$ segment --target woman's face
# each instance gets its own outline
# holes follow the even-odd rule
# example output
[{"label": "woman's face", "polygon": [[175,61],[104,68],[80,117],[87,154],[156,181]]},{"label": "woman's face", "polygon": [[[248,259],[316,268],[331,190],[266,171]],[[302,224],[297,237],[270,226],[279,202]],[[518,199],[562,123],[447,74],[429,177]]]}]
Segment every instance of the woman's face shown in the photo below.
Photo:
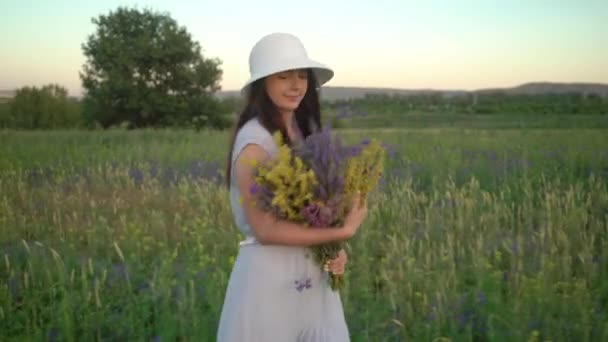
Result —
[{"label": "woman's face", "polygon": [[270,98],[281,113],[290,112],[294,112],[298,107],[303,98],[306,93],[308,84],[308,74],[306,69],[297,69],[276,73],[265,78],[265,84],[266,90]]}]

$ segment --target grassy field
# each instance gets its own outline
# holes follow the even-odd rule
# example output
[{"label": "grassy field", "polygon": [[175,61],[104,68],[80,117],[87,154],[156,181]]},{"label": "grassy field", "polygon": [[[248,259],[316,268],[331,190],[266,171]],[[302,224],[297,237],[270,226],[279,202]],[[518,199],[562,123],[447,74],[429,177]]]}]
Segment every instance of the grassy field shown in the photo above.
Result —
[{"label": "grassy field", "polygon": [[411,111],[404,113],[396,113],[390,110],[368,111],[347,106],[326,111],[335,118],[333,122],[335,126],[347,128],[357,128],[362,129],[391,127],[408,128],[452,128],[475,129],[564,129],[581,128],[608,129],[608,115],[586,114],[569,115],[553,114],[531,114],[509,113],[485,114],[453,113],[430,113]]},{"label": "grassy field", "polygon": [[[349,245],[347,284],[341,295],[353,341],[608,341],[608,129],[539,127],[535,118],[530,125],[498,124],[492,130],[489,124],[452,127],[430,124],[417,129],[351,129],[340,131],[348,142],[375,136],[388,144],[390,157],[384,177],[371,203],[369,219]],[[0,131],[0,341],[34,340],[65,341],[106,340],[213,341],[228,277],[240,237],[233,224],[226,190],[220,183],[228,139],[227,132],[152,130],[129,132],[119,130],[103,132],[64,131],[42,132]]]}]

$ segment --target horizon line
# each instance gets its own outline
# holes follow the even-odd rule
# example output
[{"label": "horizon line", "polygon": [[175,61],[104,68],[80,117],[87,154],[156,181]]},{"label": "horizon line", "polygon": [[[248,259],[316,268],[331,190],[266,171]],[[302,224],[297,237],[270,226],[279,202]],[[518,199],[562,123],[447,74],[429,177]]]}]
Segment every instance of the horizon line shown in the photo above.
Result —
[{"label": "horizon line", "polygon": [[[359,89],[382,90],[429,91],[448,92],[473,92],[491,89],[508,89],[515,88],[526,85],[536,84],[559,85],[580,85],[603,86],[608,86],[608,82],[570,81],[541,81],[530,81],[507,85],[502,86],[498,85],[478,88],[451,88],[429,87],[414,87],[410,88],[404,87],[380,86],[341,85],[325,85],[320,87],[321,89],[326,88],[348,88]],[[15,92],[19,89],[26,87],[37,87],[39,88],[45,85],[56,84],[65,88],[68,90],[68,97],[76,97],[84,95],[84,91],[80,91],[79,95],[72,95],[68,88],[62,84],[51,82],[40,85],[25,85],[14,88],[0,88],[0,93]],[[215,93],[228,92],[240,92],[240,88],[231,88],[227,89],[220,89]]]}]

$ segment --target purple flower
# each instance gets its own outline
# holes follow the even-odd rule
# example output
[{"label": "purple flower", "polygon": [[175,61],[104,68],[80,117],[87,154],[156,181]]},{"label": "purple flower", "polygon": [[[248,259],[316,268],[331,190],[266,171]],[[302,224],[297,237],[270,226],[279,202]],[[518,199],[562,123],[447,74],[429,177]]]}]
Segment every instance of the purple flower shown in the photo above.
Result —
[{"label": "purple flower", "polygon": [[59,341],[60,332],[59,331],[57,328],[53,327],[47,333],[47,341]]},{"label": "purple flower", "polygon": [[468,325],[473,317],[473,313],[472,310],[467,308],[462,312],[456,315],[456,321],[457,321],[460,328],[463,328]]},{"label": "purple flower", "polygon": [[309,223],[316,227],[329,227],[333,223],[335,211],[330,207],[316,204],[312,204],[307,206],[302,209],[302,214],[308,223]]},{"label": "purple flower", "polygon": [[312,286],[312,282],[310,277],[307,277],[307,278],[295,281],[296,289],[298,292],[302,292],[305,289],[310,289]]},{"label": "purple flower", "polygon": [[124,278],[125,278],[127,273],[126,266],[124,263],[116,263],[112,265],[113,270],[119,277]]},{"label": "purple flower", "polygon": [[265,210],[270,210],[272,207],[272,201],[275,195],[273,191],[266,185],[261,185],[256,183],[251,186],[249,191],[255,198],[257,202],[259,207]]},{"label": "purple flower", "polygon": [[293,149],[295,155],[301,158],[313,171],[317,177],[318,185],[314,193],[315,197],[323,201],[327,201],[334,196],[343,193],[344,185],[344,180],[343,176],[346,165],[347,159],[352,154],[347,147],[344,147],[339,137],[333,137],[329,128],[324,128],[323,130],[314,132],[303,141],[295,145]]},{"label": "purple flower", "polygon": [[389,157],[389,158],[393,158],[397,156],[397,149],[395,145],[386,143],[383,143],[382,145]]},{"label": "purple flower", "polygon": [[142,292],[144,292],[150,289],[151,287],[150,282],[146,281],[145,281],[141,283],[137,286],[137,291],[141,293]]},{"label": "purple flower", "polygon": [[16,277],[11,277],[10,279],[9,277],[8,285],[9,293],[13,299],[16,299],[20,297],[21,293],[21,288],[18,281]]},{"label": "purple flower", "polygon": [[482,290],[478,290],[477,293],[477,302],[482,305],[486,304],[487,300],[487,298],[485,294]]},{"label": "purple flower", "polygon": [[134,182],[136,186],[140,186],[143,182],[144,178],[144,174],[143,171],[133,166],[129,168],[129,175],[132,179]]},{"label": "purple flower", "polygon": [[527,326],[530,331],[538,329],[541,325],[541,321],[539,319],[535,319],[531,321],[529,321]]}]

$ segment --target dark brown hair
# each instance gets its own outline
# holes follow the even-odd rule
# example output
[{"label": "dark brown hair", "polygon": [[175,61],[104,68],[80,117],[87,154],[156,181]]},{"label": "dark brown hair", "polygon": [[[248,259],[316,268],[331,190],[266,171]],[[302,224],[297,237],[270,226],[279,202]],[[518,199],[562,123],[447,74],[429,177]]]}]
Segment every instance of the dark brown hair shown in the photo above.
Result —
[{"label": "dark brown hair", "polygon": [[[226,185],[230,188],[232,167],[232,151],[238,131],[251,119],[257,117],[263,127],[273,134],[279,130],[285,142],[290,145],[292,145],[287,133],[287,128],[280,116],[278,110],[270,98],[265,88],[264,79],[259,79],[252,83],[248,92],[246,104],[239,117],[233,130],[228,156],[226,171]],[[320,129],[321,128],[319,95],[318,95],[316,78],[311,69],[307,69],[308,78],[307,85],[307,90],[301,102],[295,112],[295,118],[299,129],[303,137],[309,136],[315,128]]]}]

